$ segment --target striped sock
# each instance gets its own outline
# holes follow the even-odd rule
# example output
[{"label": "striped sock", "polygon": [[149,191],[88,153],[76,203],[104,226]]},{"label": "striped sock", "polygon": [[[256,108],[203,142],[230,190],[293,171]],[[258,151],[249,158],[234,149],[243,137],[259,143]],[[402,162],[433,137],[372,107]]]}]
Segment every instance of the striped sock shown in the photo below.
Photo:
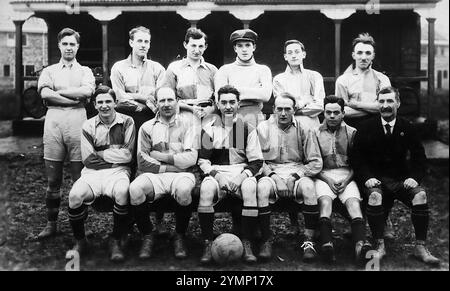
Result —
[{"label": "striped sock", "polygon": [[270,208],[271,207],[268,206],[264,207],[260,207],[258,210],[258,215],[259,225],[261,230],[262,240],[265,241],[269,240],[272,235],[270,225],[270,219],[271,213]]},{"label": "striped sock", "polygon": [[242,231],[241,235],[243,239],[253,239],[257,225],[258,219],[258,207],[254,206],[246,206],[244,205],[242,209]]},{"label": "striped sock", "polygon": [[420,205],[413,205],[411,211],[411,218],[415,231],[416,240],[421,240],[426,241],[429,222],[429,209],[428,204],[422,204]]},{"label": "striped sock", "polygon": [[75,239],[80,240],[85,238],[84,220],[86,209],[86,205],[82,204],[80,207],[76,208],[71,208],[69,207],[68,213],[69,219],[73,232]]},{"label": "striped sock", "polygon": [[116,203],[115,202],[113,209],[113,228],[112,237],[116,239],[120,239],[125,232],[127,227],[128,219],[128,205],[120,205]]},{"label": "striped sock", "polygon": [[302,210],[303,216],[304,214],[304,219],[305,229],[309,229],[314,230],[318,227],[317,226],[319,218],[319,206],[317,205],[308,205],[304,204]]},{"label": "striped sock", "polygon": [[214,208],[211,206],[199,206],[198,209],[198,214],[201,231],[203,238],[207,240],[212,240],[214,237],[213,231],[214,219]]}]

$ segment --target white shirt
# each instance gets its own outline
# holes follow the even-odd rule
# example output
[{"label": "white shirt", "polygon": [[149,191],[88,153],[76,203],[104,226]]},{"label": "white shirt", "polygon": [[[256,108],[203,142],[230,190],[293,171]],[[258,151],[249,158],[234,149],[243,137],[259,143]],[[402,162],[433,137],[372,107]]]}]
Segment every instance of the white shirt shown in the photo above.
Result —
[{"label": "white shirt", "polygon": [[396,120],[397,119],[393,119],[393,120],[389,122],[385,121],[382,117],[381,120],[383,127],[384,132],[386,135],[387,131],[385,125],[388,124],[391,126],[391,134],[393,133]]}]

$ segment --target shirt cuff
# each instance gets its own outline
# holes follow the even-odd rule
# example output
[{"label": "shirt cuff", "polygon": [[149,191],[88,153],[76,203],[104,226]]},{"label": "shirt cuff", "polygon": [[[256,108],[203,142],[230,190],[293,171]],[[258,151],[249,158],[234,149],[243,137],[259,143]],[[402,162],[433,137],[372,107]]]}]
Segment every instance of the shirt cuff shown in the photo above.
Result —
[{"label": "shirt cuff", "polygon": [[252,172],[248,169],[246,169],[242,172],[244,173],[249,177],[253,177],[253,176]]},{"label": "shirt cuff", "polygon": [[160,165],[159,172],[160,173],[165,173],[166,171],[166,167],[167,169],[166,165]]}]

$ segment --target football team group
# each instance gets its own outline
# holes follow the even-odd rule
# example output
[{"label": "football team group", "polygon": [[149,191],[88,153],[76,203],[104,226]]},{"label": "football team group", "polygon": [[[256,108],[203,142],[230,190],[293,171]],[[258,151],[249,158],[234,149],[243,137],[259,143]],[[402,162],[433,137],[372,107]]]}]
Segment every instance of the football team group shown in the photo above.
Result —
[{"label": "football team group", "polygon": [[[143,240],[138,255],[140,259],[149,259],[152,255],[156,230],[164,219],[162,210],[156,213],[156,226],[151,223],[149,206],[157,200],[168,195],[175,200],[175,231],[173,238],[175,258],[187,258],[186,234],[192,212],[197,210],[204,247],[200,262],[206,264],[212,262],[211,247],[215,235],[213,231],[215,207],[226,196],[233,196],[241,203],[232,212],[233,231],[239,235],[244,247],[243,260],[248,263],[267,260],[272,257],[271,206],[280,199],[300,205],[304,220],[304,230],[300,240],[303,261],[312,261],[320,257],[329,262],[335,262],[331,216],[334,207],[339,206],[350,225],[355,261],[360,263],[365,261],[367,252],[373,249],[380,260],[386,255],[385,238],[391,209],[396,198],[409,208],[415,232],[414,257],[428,264],[439,264],[440,260],[431,254],[426,247],[429,213],[426,190],[419,185],[425,173],[426,156],[422,145],[411,124],[397,114],[400,103],[399,91],[392,86],[388,77],[372,68],[375,52],[375,41],[368,33],[362,33],[353,40],[351,54],[354,61],[336,81],[335,94],[326,96],[321,73],[304,68],[305,46],[298,40],[287,40],[280,50],[286,62],[286,70],[273,78],[270,68],[256,62],[254,56],[258,35],[250,29],[235,30],[229,37],[237,60],[218,69],[202,58],[207,46],[207,36],[198,28],[188,28],[183,44],[187,56],[170,64],[167,68],[148,58],[151,36],[150,29],[140,26],[129,31],[130,56],[113,64],[110,77],[111,86],[96,85],[92,70],[77,63],[76,56],[80,43],[79,33],[67,27],[58,33],[58,44],[61,54],[60,62],[44,68],[38,82],[38,89],[48,109],[45,120],[43,141],[45,166],[48,183],[46,192],[47,224],[38,237],[42,239],[56,235],[64,159],[69,158],[71,175],[74,182],[69,194],[69,219],[75,240],[75,248],[82,256],[88,247],[85,231],[87,209],[99,196],[108,196],[113,202],[113,227],[110,243],[110,259],[117,262],[125,260],[123,239],[136,224]],[[88,120],[85,106],[91,99],[98,113]],[[262,112],[263,105],[273,97],[273,106],[268,118]],[[366,220],[371,230],[371,241],[366,238]],[[291,224],[298,224],[296,213],[290,213]],[[255,236],[261,240],[256,253]]]}]

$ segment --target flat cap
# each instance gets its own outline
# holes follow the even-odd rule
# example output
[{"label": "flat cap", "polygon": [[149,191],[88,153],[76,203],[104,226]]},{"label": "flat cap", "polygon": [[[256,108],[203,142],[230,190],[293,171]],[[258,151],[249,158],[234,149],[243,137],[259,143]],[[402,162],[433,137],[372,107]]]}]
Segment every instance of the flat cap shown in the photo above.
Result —
[{"label": "flat cap", "polygon": [[250,29],[241,29],[233,32],[230,36],[230,42],[233,43],[240,40],[249,41],[253,41],[251,42],[256,43],[258,37],[257,33]]}]

